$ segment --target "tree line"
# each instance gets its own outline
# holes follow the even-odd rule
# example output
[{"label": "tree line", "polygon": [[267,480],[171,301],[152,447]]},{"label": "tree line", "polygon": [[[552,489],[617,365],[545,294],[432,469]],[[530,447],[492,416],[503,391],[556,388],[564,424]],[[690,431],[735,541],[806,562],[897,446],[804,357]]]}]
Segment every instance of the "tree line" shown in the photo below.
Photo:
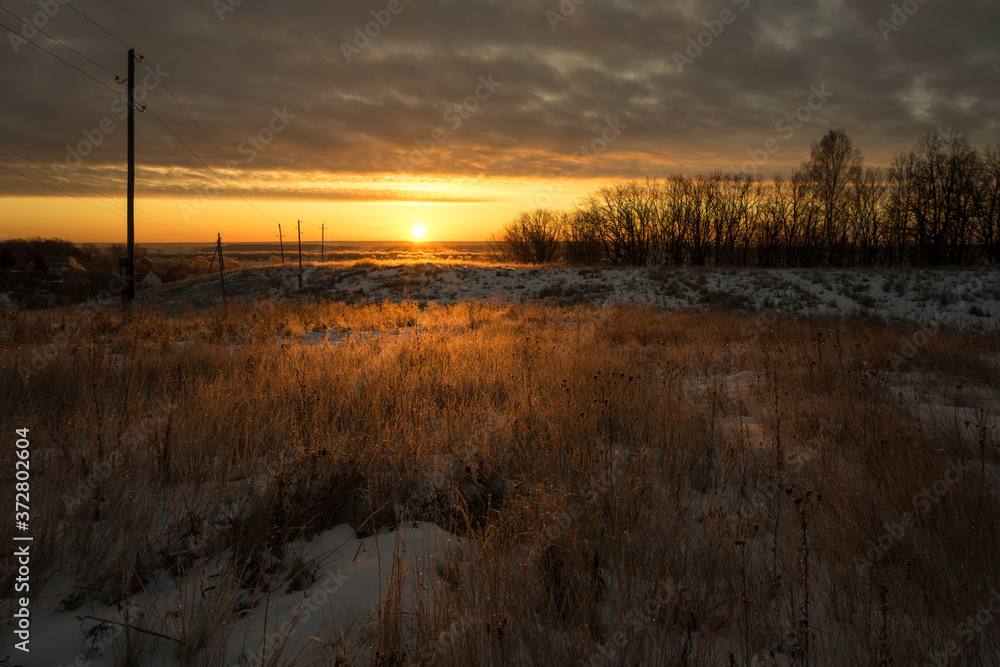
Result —
[{"label": "tree line", "polygon": [[928,133],[910,151],[897,155],[890,167],[867,166],[846,131],[834,129],[812,144],[809,158],[788,177],[778,175],[767,181],[753,173],[717,171],[709,174],[613,182],[588,195],[571,211],[539,209],[523,212],[490,238],[491,249],[501,260],[529,263],[561,261],[577,264],[645,265],[656,264],[779,267],[837,266],[961,266],[996,261],[1000,255],[1000,144],[978,151],[963,134]]}]

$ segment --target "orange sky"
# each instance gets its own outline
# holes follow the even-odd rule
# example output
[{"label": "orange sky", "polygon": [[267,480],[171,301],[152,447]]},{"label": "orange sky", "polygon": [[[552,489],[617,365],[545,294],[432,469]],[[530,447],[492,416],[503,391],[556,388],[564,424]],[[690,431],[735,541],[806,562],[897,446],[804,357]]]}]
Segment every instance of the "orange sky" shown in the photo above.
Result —
[{"label": "orange sky", "polygon": [[[441,193],[441,184],[434,185],[435,197],[453,197],[461,201],[386,200],[383,193],[377,200],[335,201],[249,198],[253,205],[232,196],[177,198],[136,198],[136,238],[138,243],[212,242],[220,232],[225,242],[265,242],[277,239],[279,221],[286,241],[294,240],[296,220],[302,220],[303,241],[320,241],[321,225],[325,225],[326,241],[412,240],[410,230],[418,223],[427,228],[427,241],[482,241],[522,210],[539,206],[567,208],[598,185],[598,181],[501,179],[488,183],[456,185],[454,191]],[[8,237],[60,237],[76,242],[106,243],[123,239],[125,227],[124,200],[89,198],[85,201],[67,197],[9,197],[1,199],[5,220],[3,232]],[[413,192],[411,183],[406,193]]]},{"label": "orange sky", "polygon": [[7,47],[0,55],[0,237],[40,236],[101,243],[124,240],[126,88],[115,83],[128,75],[130,46],[143,58],[135,65],[137,237],[138,242],[235,242],[274,241],[279,220],[289,233],[301,218],[304,239],[318,240],[324,222],[331,241],[409,240],[413,224],[425,224],[429,241],[481,241],[521,211],[538,207],[568,209],[598,186],[615,180],[748,169],[768,178],[798,167],[829,128],[844,128],[869,165],[886,165],[930,132],[962,131],[979,150],[1000,140],[1000,51],[995,46],[1000,4],[986,0],[913,4],[917,11],[896,21],[891,1],[711,0],[602,2],[511,0],[405,2],[390,22],[374,21],[372,3],[306,1],[291,3],[107,0],[66,12],[66,2],[41,3],[52,9],[8,22]]}]

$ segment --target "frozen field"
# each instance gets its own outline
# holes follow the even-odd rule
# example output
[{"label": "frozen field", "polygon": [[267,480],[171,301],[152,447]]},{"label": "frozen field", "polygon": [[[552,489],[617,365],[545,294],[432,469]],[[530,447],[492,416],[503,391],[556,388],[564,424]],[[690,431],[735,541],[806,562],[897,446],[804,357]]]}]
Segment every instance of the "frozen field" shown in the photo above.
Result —
[{"label": "frozen field", "polygon": [[[256,268],[226,275],[230,304],[221,310],[218,280],[199,279],[146,292],[135,316],[64,309],[9,315],[3,322],[0,390],[33,433],[32,653],[14,652],[13,596],[4,601],[0,664],[12,667],[182,665],[205,667],[500,665],[698,665],[991,664],[1000,654],[1000,349],[996,333],[1000,285],[996,272],[617,270],[438,264],[380,265],[364,262],[306,267],[301,291],[295,266]],[[7,558],[2,583],[12,587],[16,566]]]},{"label": "frozen field", "polygon": [[[499,266],[476,264],[379,264],[363,261],[350,264],[306,265],[303,274],[303,290],[298,290],[298,270],[295,266],[256,268],[226,275],[228,294],[242,297],[258,295],[287,299],[300,294],[352,303],[362,301],[404,301],[452,303],[465,299],[510,301],[539,300],[543,302],[648,305],[663,309],[708,308],[829,316],[861,316],[889,322],[928,323],[935,320],[940,324],[973,329],[995,329],[1000,315],[1000,273],[996,270],[840,270],[814,269],[760,270],[670,268],[640,269]],[[214,303],[222,296],[217,276],[166,287],[148,296],[155,301],[162,299]]]}]

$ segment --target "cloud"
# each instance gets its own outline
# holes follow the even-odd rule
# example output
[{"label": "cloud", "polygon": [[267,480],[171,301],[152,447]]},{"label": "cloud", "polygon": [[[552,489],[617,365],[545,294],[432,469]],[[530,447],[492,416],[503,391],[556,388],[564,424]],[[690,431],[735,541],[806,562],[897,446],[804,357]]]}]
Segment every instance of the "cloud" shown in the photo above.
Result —
[{"label": "cloud", "polygon": [[[797,164],[827,127],[844,127],[872,162],[885,163],[939,125],[963,129],[978,145],[999,141],[1000,96],[993,80],[1000,65],[994,34],[1000,7],[987,0],[910,2],[917,9],[887,37],[878,21],[892,21],[895,3],[866,0],[680,0],[674,1],[598,0],[411,0],[331,3],[302,0],[280,3],[193,0],[165,3],[111,1],[79,8],[146,56],[147,64],[168,73],[143,102],[203,160],[222,175],[236,163],[240,174],[232,184],[250,194],[279,191],[285,195],[337,199],[356,197],[359,191],[316,179],[316,173],[350,178],[398,173],[401,177],[550,178],[581,163],[573,153],[599,136],[609,118],[629,124],[612,148],[578,174],[589,177],[659,176],[740,164],[746,151],[774,134],[775,122],[804,103],[814,85],[825,84],[835,95],[774,158],[775,169]],[[104,191],[120,188],[126,135],[115,93],[38,50],[23,45],[16,54],[6,41],[0,47],[0,84],[7,93],[0,114],[0,143],[46,167],[74,162],[73,151],[88,153],[66,177]],[[137,118],[137,156],[150,191],[182,197],[215,177],[147,113]],[[123,77],[126,64],[125,48],[65,7],[43,29]],[[7,195],[52,193],[41,186],[0,169],[0,189]],[[117,89],[110,75],[39,35],[35,41]],[[503,85],[471,109],[481,77],[490,77]],[[280,132],[266,133],[277,108],[295,116]],[[675,55],[700,42],[707,45],[678,72]],[[96,146],[85,145],[105,120],[115,126]],[[49,178],[16,165],[8,155],[0,161],[51,185]],[[420,164],[408,164],[404,157],[422,149]],[[197,121],[200,130],[170,96],[171,91]],[[33,3],[22,1],[19,13],[38,11]],[[445,141],[433,141],[437,128],[447,132]]]}]

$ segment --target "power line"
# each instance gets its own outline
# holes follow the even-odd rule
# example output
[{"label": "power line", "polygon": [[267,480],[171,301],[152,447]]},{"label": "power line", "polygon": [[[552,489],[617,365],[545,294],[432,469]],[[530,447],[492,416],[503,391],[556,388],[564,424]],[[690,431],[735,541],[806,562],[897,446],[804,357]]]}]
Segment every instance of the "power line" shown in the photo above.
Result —
[{"label": "power line", "polygon": [[67,49],[101,69],[117,79],[117,75],[112,71],[56,38],[30,23],[23,18],[18,16],[0,5],[0,11],[5,12],[14,18],[31,27],[39,33]]},{"label": "power line", "polygon": [[[124,213],[124,205],[117,198],[95,189],[83,183],[69,181],[65,176],[61,176],[62,180],[49,173],[45,166],[4,145],[0,144],[0,150],[4,150],[32,164],[27,164],[9,156],[5,156],[22,166],[30,169],[63,186],[68,187],[86,196],[95,196],[109,200],[110,205],[122,208],[117,213]],[[195,238],[200,238],[191,234],[177,223],[152,213],[141,211],[136,212],[146,218],[155,218],[163,222],[157,223],[152,221],[140,220],[144,224],[155,227],[163,231],[185,235]],[[83,190],[89,191],[94,194],[89,195]]]},{"label": "power line", "polygon": [[265,213],[256,206],[224,179],[196,153],[151,109],[147,108],[147,110],[157,123],[161,125],[177,142],[197,159],[217,179],[260,214],[276,224],[278,221]]},{"label": "power line", "polygon": [[2,168],[26,179],[53,190],[65,196],[69,196],[100,209],[105,212],[119,215],[119,212],[113,210],[100,205],[93,201],[74,195],[49,184],[43,181],[35,179],[16,170],[4,164],[0,164],[0,168]]},{"label": "power line", "polygon": [[[101,85],[116,93],[119,92],[108,84],[101,81],[90,74],[72,64],[55,54],[36,43],[29,40],[27,43],[47,53],[51,56]],[[4,28],[14,35],[14,31],[4,24],[0,22],[0,28]]]},{"label": "power line", "polygon": [[[192,122],[211,144],[222,159],[228,162],[229,158],[225,155],[218,145],[198,122],[188,110],[180,101],[165,82],[147,62],[146,65],[147,70],[163,87]],[[247,185],[253,187],[253,186],[242,174],[238,174],[237,177]]]},{"label": "power line", "polygon": [[[63,183],[43,169],[33,167],[9,156],[3,156],[13,160],[19,167],[30,169],[55,182],[64,188],[69,188],[83,195],[82,197],[50,184],[28,176],[5,165],[0,164],[0,166],[15,174],[58,192],[63,195],[75,198],[97,207],[106,212],[116,215],[121,215],[124,211],[107,208],[107,206],[123,206],[120,202],[116,202],[113,197],[102,193],[84,184]],[[194,239],[202,238],[181,229],[173,229],[155,221],[139,219],[142,224],[168,233],[182,235]],[[96,193],[98,197],[110,200],[110,202],[99,201],[100,205],[83,197],[94,198],[94,195],[88,195],[81,187]],[[158,216],[143,212],[144,217],[156,217],[171,225],[177,224]],[[19,156],[30,162],[35,162],[4,146],[0,146],[4,150]]]},{"label": "power line", "polygon": [[[276,219],[265,213],[250,201],[221,176],[177,135],[157,114],[143,106],[142,111],[148,110],[153,119],[184,148],[190,153],[217,179],[261,215],[273,222],[278,223]],[[170,90],[159,76],[147,64],[147,69],[152,72],[154,76],[165,88],[178,105],[206,137],[224,159],[227,159],[217,145]],[[29,41],[28,43],[45,52],[70,67],[96,82],[117,93],[115,89],[75,66],[34,42]],[[126,48],[131,49],[129,45],[73,5],[66,3],[68,7],[121,44]],[[11,33],[16,34],[12,29],[1,23],[0,25]],[[74,50],[70,49],[90,62],[94,62]],[[111,72],[99,64],[94,63],[106,71]],[[116,76],[116,82],[121,83],[120,78]],[[58,41],[46,34],[51,39]]]},{"label": "power line", "polygon": [[228,160],[227,157],[187,109],[174,94],[166,83],[147,63],[146,66],[147,70],[168,93],[177,104],[184,112],[187,116],[212,145],[224,160]]},{"label": "power line", "polygon": [[67,6],[74,11],[101,30],[124,46],[127,50],[133,48],[120,39],[94,20],[85,14],[74,5],[67,2],[65,6]]},{"label": "power line", "polygon": [[[33,178],[10,167],[4,164],[0,164],[0,168],[2,168],[37,184],[48,188],[64,196],[71,197],[89,205],[93,206],[106,213],[116,216],[120,216],[122,212],[105,206],[103,202],[96,202],[84,197],[78,196],[40,180]],[[164,227],[154,222],[146,220],[139,220],[139,222],[145,226],[154,228],[166,233],[182,235],[195,240],[200,240],[203,238],[189,233],[179,232]]]},{"label": "power line", "polygon": [[[99,197],[111,200],[114,199],[109,196],[92,189],[83,184],[76,185],[70,182],[63,182],[50,174],[42,168],[36,167],[11,157],[0,152],[2,156],[12,160],[20,166],[31,170],[59,184],[77,191],[86,196],[94,196],[93,194],[89,195],[82,188],[90,190]],[[0,145],[0,149],[21,157],[27,160],[28,159],[13,150]]]},{"label": "power line", "polygon": [[[175,133],[155,114],[151,113],[155,120],[185,148],[209,169],[215,176],[243,199],[251,206],[260,213],[273,221],[274,220],[261,211],[227,183],[192,150],[181,140],[179,136]],[[119,213],[99,205],[94,202],[77,196],[63,189],[58,188],[43,181],[38,180],[15,170],[5,165],[0,165],[4,169],[38,184],[51,189],[64,195],[67,195],[85,202],[107,212],[118,214]],[[29,44],[48,54],[57,60],[68,66],[99,84],[118,94],[118,90],[103,82],[49,50],[30,40],[24,40]],[[61,41],[34,26],[31,27],[50,39],[108,73],[115,78],[116,83],[122,83],[121,78],[108,69]],[[131,49],[131,47],[96,21],[74,6],[67,4],[70,8],[96,27],[121,44],[126,48]],[[70,183],[62,183],[46,172],[22,163],[18,164],[34,170],[55,181],[61,185],[67,186],[83,194],[83,191]],[[144,224],[157,227],[163,231],[184,235],[193,238],[198,238],[190,234],[176,230],[172,230],[155,223],[139,220]],[[29,26],[26,20],[20,18],[5,8],[0,7],[3,11]],[[182,109],[191,117],[184,107],[168,88],[168,91]],[[15,31],[1,22],[0,27],[5,28],[10,34],[16,35]],[[157,80],[166,87],[162,80],[152,69],[151,71]],[[201,127],[192,117],[192,120],[206,136],[211,140]],[[11,153],[17,155],[21,155],[10,149],[6,149]],[[110,198],[106,195],[98,193],[101,197]],[[22,155],[19,157],[32,161]],[[146,107],[142,107],[142,111],[146,111]],[[9,156],[4,156],[11,160]]]}]

